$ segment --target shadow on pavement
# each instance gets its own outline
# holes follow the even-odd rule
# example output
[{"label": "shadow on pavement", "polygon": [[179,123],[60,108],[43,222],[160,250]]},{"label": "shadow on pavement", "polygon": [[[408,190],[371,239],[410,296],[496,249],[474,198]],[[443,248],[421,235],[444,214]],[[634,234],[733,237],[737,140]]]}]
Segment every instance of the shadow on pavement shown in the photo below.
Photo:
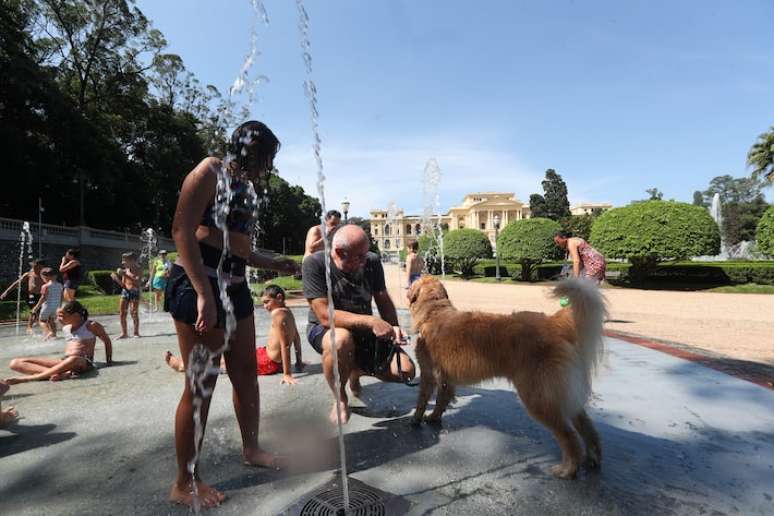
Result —
[{"label": "shadow on pavement", "polygon": [[4,428],[4,430],[13,434],[9,436],[0,436],[0,458],[8,457],[12,455],[41,447],[45,447],[60,443],[74,438],[77,434],[73,432],[53,433],[57,425],[51,424],[28,426],[17,423]]}]

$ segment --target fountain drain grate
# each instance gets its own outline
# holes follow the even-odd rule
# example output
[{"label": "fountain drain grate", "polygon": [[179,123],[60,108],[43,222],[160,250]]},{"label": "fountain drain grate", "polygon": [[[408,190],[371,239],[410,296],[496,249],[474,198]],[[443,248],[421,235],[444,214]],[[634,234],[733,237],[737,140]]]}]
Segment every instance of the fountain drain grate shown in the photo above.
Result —
[{"label": "fountain drain grate", "polygon": [[[347,516],[398,516],[406,513],[411,504],[405,499],[396,495],[377,489],[355,479],[349,478],[349,486],[350,506]],[[343,515],[344,504],[342,491],[338,476],[320,487],[305,495],[297,502],[281,513],[282,516],[336,516]]]}]

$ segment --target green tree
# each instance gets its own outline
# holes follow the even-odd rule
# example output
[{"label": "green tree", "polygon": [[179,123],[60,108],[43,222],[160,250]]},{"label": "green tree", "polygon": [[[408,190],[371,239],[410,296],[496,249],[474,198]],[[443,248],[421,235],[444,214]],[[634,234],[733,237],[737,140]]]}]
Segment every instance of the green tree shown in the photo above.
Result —
[{"label": "green tree", "polygon": [[759,221],[756,233],[757,247],[760,252],[770,257],[774,258],[774,204],[773,206],[769,206]]},{"label": "green tree", "polygon": [[488,238],[480,231],[473,229],[456,229],[448,232],[444,237],[444,251],[446,259],[464,276],[469,276],[473,274],[473,269],[478,260],[484,258],[490,258],[492,255],[492,247]]},{"label": "green tree", "polygon": [[753,178],[757,179],[764,176],[770,181],[774,182],[774,126],[772,126],[769,131],[761,134],[756,142],[751,148],[747,156],[747,164],[753,168]]},{"label": "green tree", "polygon": [[662,200],[663,198],[663,193],[659,189],[654,187],[655,188],[646,189],[646,193],[650,194],[649,195],[649,199],[647,200]]},{"label": "green tree", "polygon": [[730,175],[722,175],[712,179],[708,188],[703,193],[706,204],[710,203],[715,194],[719,195],[722,208],[723,222],[721,230],[726,245],[733,245],[743,240],[753,240],[758,221],[767,207],[762,191],[764,186],[763,180],[757,177],[745,177],[735,178]]},{"label": "green tree", "polygon": [[[442,268],[441,249],[442,245],[437,233],[435,233],[421,235],[418,239],[419,251],[425,261],[425,267],[430,274],[437,275],[442,273]],[[444,263],[447,273],[449,269],[449,263]],[[443,234],[446,235],[445,231]]]},{"label": "green tree", "polygon": [[701,191],[694,191],[693,196],[693,200],[692,204],[695,206],[701,206],[706,207],[704,196]]},{"label": "green tree", "polygon": [[570,215],[567,186],[560,175],[553,169],[546,170],[545,178],[542,182],[544,193],[546,217],[556,221],[562,218]]},{"label": "green tree", "polygon": [[547,217],[547,211],[546,202],[543,196],[539,194],[531,194],[529,198],[530,214],[531,217],[541,217],[543,218]]},{"label": "green tree", "polygon": [[632,278],[640,281],[656,266],[659,261],[690,258],[694,256],[718,254],[720,246],[720,237],[718,228],[706,209],[685,203],[670,201],[645,201],[606,211],[593,224],[590,241],[594,247],[608,257],[628,259],[632,264]]},{"label": "green tree", "polygon": [[567,231],[571,232],[574,236],[588,240],[590,236],[592,226],[594,221],[601,212],[593,212],[590,214],[576,215],[572,215],[569,217],[565,217],[560,220],[561,229]]},{"label": "green tree", "polygon": [[[279,251],[284,250],[289,254],[299,254],[303,252],[306,234],[309,228],[320,223],[321,205],[317,199],[306,194],[302,187],[291,185],[282,178],[273,174],[269,179],[267,191],[259,210],[259,225],[258,244],[262,247]],[[258,188],[259,193],[263,188]]]},{"label": "green tree", "polygon": [[512,222],[501,231],[498,238],[498,252],[504,261],[515,261],[521,263],[521,277],[522,281],[528,281],[532,278],[534,268],[542,262],[561,258],[562,252],[553,241],[553,237],[561,228],[558,222],[549,219],[535,217]]}]

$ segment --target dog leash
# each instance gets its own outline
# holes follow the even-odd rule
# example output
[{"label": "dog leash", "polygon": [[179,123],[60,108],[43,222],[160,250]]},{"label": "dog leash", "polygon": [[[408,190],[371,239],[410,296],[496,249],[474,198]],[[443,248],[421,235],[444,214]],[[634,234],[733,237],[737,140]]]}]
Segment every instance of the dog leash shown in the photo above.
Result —
[{"label": "dog leash", "polygon": [[[404,376],[402,369],[401,361],[399,356],[398,356],[397,363],[398,372],[403,384],[412,387],[416,387],[420,383],[416,381],[411,379]],[[393,343],[391,343],[391,349],[387,360],[387,364],[390,364],[394,356],[397,355],[400,355],[400,346]],[[407,339],[411,339],[408,336]]]}]

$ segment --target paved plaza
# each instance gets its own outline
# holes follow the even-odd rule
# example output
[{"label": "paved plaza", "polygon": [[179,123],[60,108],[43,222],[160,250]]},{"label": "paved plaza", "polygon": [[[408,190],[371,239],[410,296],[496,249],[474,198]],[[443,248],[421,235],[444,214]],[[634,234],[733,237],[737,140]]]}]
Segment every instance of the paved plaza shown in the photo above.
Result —
[{"label": "paved plaza", "polygon": [[[528,417],[507,383],[498,381],[460,389],[458,403],[447,412],[442,429],[409,426],[417,390],[409,386],[365,382],[364,397],[346,428],[345,440],[351,477],[409,500],[411,515],[567,514],[612,515],[773,514],[774,505],[774,391],[659,352],[609,338],[607,358],[596,384],[590,412],[601,434],[604,456],[601,472],[582,471],[577,481],[555,480],[547,471],[559,458],[559,447],[548,432]],[[143,325],[144,338],[114,341],[115,367],[101,368],[80,378],[55,384],[46,382],[13,386],[3,405],[15,404],[23,417],[16,425],[0,431],[0,514],[186,514],[186,510],[165,502],[175,470],[172,426],[184,376],[169,369],[161,357],[165,350],[178,350],[173,328],[167,314],[154,314],[154,321]],[[337,466],[335,431],[325,420],[332,400],[321,372],[319,357],[304,340],[304,357],[310,365],[298,386],[280,386],[279,377],[261,377],[261,444],[289,456],[289,472],[274,472],[241,466],[239,433],[231,405],[228,378],[222,374],[214,396],[201,465],[203,478],[225,492],[228,500],[210,514],[276,515],[315,487],[332,479]],[[9,376],[8,361],[18,355],[61,355],[63,340],[50,343],[15,336],[6,327],[0,337],[0,377]],[[256,313],[259,341],[267,335],[267,313]],[[119,331],[116,317],[98,318],[113,335]],[[305,321],[306,309],[295,308],[297,320]],[[97,361],[104,360],[101,344],[97,345]]]}]

